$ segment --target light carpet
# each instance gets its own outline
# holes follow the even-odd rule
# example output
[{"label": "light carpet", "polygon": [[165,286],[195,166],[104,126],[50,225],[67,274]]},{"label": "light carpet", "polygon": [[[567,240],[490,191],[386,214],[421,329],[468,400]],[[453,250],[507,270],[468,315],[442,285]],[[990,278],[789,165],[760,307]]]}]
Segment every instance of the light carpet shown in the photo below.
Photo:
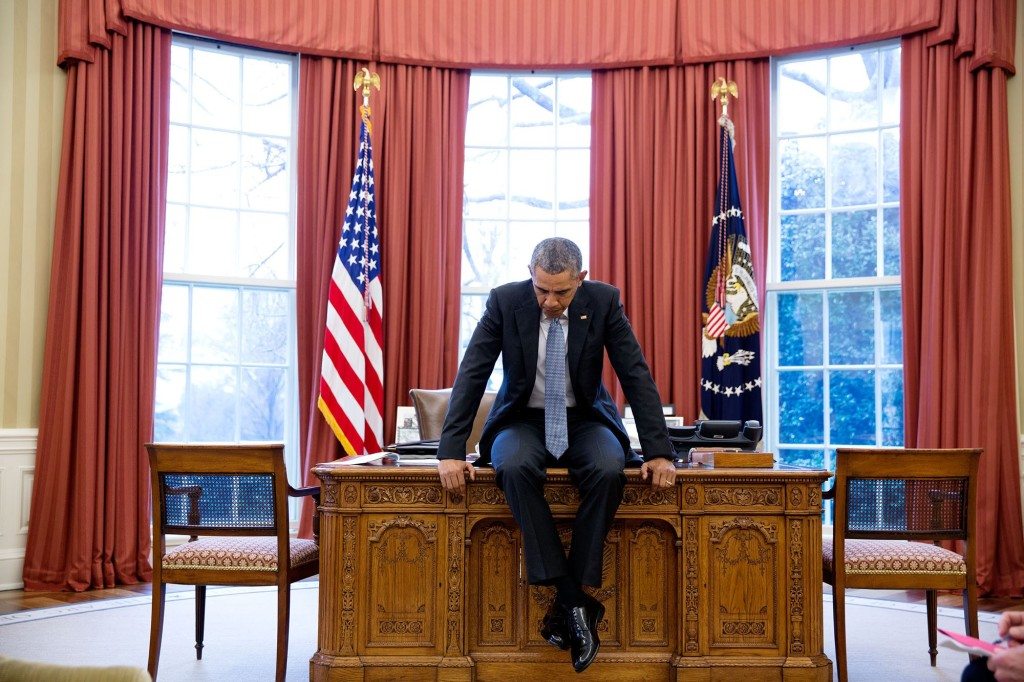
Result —
[{"label": "light carpet", "polygon": [[[166,682],[193,680],[272,680],[274,671],[276,594],[272,588],[209,588],[207,603],[205,646],[202,661],[194,660],[194,600],[192,590],[168,594],[159,678]],[[145,596],[44,609],[0,616],[0,654],[30,660],[79,665],[134,665],[145,669],[148,653],[150,598]],[[847,644],[850,680],[854,682],[891,678],[909,681],[957,682],[968,655],[940,647],[937,667],[930,668],[927,650],[926,615],[923,606],[854,597],[847,597]],[[288,668],[289,680],[308,679],[309,661],[316,649],[318,583],[306,581],[293,585]],[[831,595],[825,595],[824,616],[826,654],[834,660]],[[939,626],[963,632],[963,621],[959,609],[939,608]],[[982,638],[995,638],[998,614],[979,614]]]}]

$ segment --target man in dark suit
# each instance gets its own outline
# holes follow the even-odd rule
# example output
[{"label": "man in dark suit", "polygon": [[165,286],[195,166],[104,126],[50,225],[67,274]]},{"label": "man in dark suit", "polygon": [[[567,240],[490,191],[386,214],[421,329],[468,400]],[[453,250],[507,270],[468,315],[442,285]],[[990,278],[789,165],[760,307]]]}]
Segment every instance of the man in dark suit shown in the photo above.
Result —
[{"label": "man in dark suit", "polygon": [[[465,446],[480,399],[500,352],[505,375],[481,435],[480,463],[490,462],[522,534],[529,583],[556,586],[556,601],[545,617],[540,633],[553,645],[570,650],[575,671],[582,672],[593,660],[600,645],[596,627],[605,610],[602,604],[585,593],[581,587],[601,585],[604,540],[621,500],[625,483],[624,468],[631,454],[628,438],[616,408],[601,380],[605,350],[635,413],[644,458],[641,474],[657,488],[673,486],[676,474],[659,394],[614,286],[586,280],[579,246],[564,238],[550,238],[537,244],[529,265],[531,279],[494,288],[458,370],[439,444],[439,473],[444,489],[464,494],[466,476],[474,478],[474,467],[465,460]],[[580,503],[567,558],[543,492],[547,466],[565,466],[580,491]]]}]

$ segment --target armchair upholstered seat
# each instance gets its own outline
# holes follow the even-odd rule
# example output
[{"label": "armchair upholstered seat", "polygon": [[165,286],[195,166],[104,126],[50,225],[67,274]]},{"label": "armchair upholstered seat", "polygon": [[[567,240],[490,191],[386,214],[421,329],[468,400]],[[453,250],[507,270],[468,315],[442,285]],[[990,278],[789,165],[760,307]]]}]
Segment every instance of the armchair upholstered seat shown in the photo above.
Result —
[{"label": "armchair upholstered seat", "polygon": [[[936,665],[937,590],[957,590],[962,591],[966,633],[978,636],[974,535],[978,461],[981,449],[912,450],[894,449],[842,449],[837,450],[835,484],[823,497],[835,500],[833,538],[823,540],[823,580],[833,586],[833,607],[837,672],[840,682],[847,681],[845,630],[845,591],[849,588],[893,589],[918,589],[926,592],[929,653],[932,667]],[[962,548],[961,554],[938,543],[958,543]]]},{"label": "armchair upholstered seat", "polygon": [[[276,680],[283,680],[286,671],[290,604],[290,583],[319,573],[319,550],[316,540],[290,538],[288,514],[288,496],[318,496],[319,487],[295,489],[288,486],[282,444],[220,445],[189,444],[185,445],[149,444],[152,477],[154,533],[153,603],[148,672],[156,680],[161,646],[166,583],[196,585],[196,657],[202,659],[206,585],[264,585],[278,587]],[[168,534],[189,536],[189,541],[168,549],[166,539]]]}]

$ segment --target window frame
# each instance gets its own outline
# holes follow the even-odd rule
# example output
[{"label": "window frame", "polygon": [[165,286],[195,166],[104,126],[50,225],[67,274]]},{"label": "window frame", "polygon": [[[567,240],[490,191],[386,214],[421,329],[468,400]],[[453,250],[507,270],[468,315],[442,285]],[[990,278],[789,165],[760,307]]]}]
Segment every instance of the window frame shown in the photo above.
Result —
[{"label": "window frame", "polygon": [[[157,358],[157,371],[164,367],[185,368],[185,385],[181,406],[186,426],[186,443],[195,441],[188,434],[187,420],[191,418],[192,398],[189,386],[191,373],[195,367],[216,367],[233,368],[236,376],[234,442],[253,442],[241,439],[241,375],[245,368],[267,366],[285,368],[287,404],[283,413],[283,437],[286,466],[293,485],[300,485],[298,422],[298,386],[296,296],[297,274],[296,254],[297,242],[297,180],[299,73],[299,55],[237,45],[174,32],[172,36],[172,47],[182,46],[189,49],[189,98],[194,101],[193,79],[195,74],[192,61],[197,50],[232,55],[240,59],[251,58],[289,63],[290,69],[289,89],[291,126],[287,136],[289,147],[287,162],[289,171],[287,211],[262,208],[250,209],[255,213],[270,213],[285,216],[289,251],[288,279],[192,274],[162,271],[163,285],[182,286],[187,288],[186,354],[184,361],[162,362]],[[196,286],[236,291],[238,304],[239,344],[243,341],[241,325],[244,313],[244,294],[248,291],[289,292],[287,358],[285,365],[245,361],[239,347],[236,362],[196,362],[192,360],[193,292]],[[191,143],[185,153],[189,180],[186,184],[184,201],[165,200],[165,211],[172,206],[182,206],[186,212],[193,207],[233,211],[238,219],[238,235],[244,237],[243,219],[248,210],[240,204],[230,208],[193,203],[191,193],[192,147]],[[187,123],[169,120],[169,126],[183,126],[190,130],[219,131],[245,136],[254,134],[244,130],[240,121],[233,127],[225,127],[195,124],[190,110]],[[188,254],[191,231],[186,228],[182,249]],[[240,145],[238,171],[240,175],[244,172],[244,156]],[[291,515],[296,518],[298,505],[290,500]],[[239,176],[239,189],[244,186]],[[161,299],[165,293],[161,286]]]}]

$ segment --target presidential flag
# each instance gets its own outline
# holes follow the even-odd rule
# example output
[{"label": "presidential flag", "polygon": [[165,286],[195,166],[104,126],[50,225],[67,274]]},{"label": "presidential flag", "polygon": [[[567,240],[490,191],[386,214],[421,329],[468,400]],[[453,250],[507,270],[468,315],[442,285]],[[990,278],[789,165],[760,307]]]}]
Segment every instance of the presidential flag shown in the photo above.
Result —
[{"label": "presidential flag", "polygon": [[381,269],[381,255],[375,212],[370,109],[366,104],[360,107],[361,120],[358,156],[330,284],[318,406],[348,455],[359,455],[381,451],[383,439],[383,339]]},{"label": "presidential flag", "polygon": [[715,212],[712,220],[711,233],[705,277],[702,338],[702,357],[701,407],[706,419],[762,420],[762,402],[760,360],[759,308],[750,248],[745,231],[734,164],[731,129],[733,123],[724,115],[720,122],[720,161]]}]

